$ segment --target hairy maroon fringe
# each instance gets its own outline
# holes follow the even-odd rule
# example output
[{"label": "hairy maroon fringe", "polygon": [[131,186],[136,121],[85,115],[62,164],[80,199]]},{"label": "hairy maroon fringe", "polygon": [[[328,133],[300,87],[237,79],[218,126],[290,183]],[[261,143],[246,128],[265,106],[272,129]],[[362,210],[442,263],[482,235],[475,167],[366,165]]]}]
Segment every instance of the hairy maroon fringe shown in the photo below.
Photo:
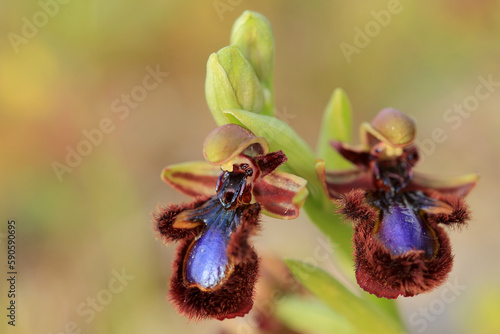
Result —
[{"label": "hairy maroon fringe", "polygon": [[409,297],[432,290],[445,282],[454,262],[449,239],[443,229],[432,222],[429,222],[437,237],[439,244],[439,248],[434,259],[430,260],[425,259],[424,251],[411,251],[403,255],[393,256],[387,248],[373,237],[373,224],[367,222],[356,225],[353,240],[356,265],[356,275],[359,285],[366,291],[379,297],[384,297],[390,299],[396,298],[400,295]]},{"label": "hairy maroon fringe", "polygon": [[158,208],[156,212],[153,212],[153,217],[154,229],[165,243],[176,241],[187,238],[193,238],[198,235],[204,227],[203,223],[199,226],[189,229],[177,229],[172,226],[178,214],[182,212],[182,211],[194,209],[205,203],[210,198],[209,196],[197,197],[193,202],[180,204],[170,204],[167,206]]},{"label": "hairy maroon fringe", "polygon": [[251,205],[247,206],[240,217],[241,221],[239,226],[236,231],[231,234],[231,238],[228,246],[226,252],[229,258],[232,258],[236,264],[241,263],[257,261],[257,255],[248,241],[250,237],[256,234],[260,229],[259,218],[261,209],[259,204],[256,203]]},{"label": "hairy maroon fringe", "polygon": [[342,215],[346,218],[356,223],[367,222],[375,222],[377,218],[378,214],[376,210],[364,201],[366,194],[365,190],[357,189],[342,195],[340,199],[334,202],[338,205],[337,213]]},{"label": "hairy maroon fringe", "polygon": [[235,264],[232,272],[225,282],[217,289],[210,291],[203,291],[196,287],[188,287],[184,284],[183,275],[183,263],[188,249],[193,239],[188,239],[183,242],[178,249],[176,259],[173,264],[173,272],[170,284],[169,298],[180,313],[184,315],[191,320],[197,321],[212,318],[220,320],[242,316],[248,313],[251,309],[253,305],[254,286],[256,282],[258,273],[259,261],[256,252],[251,248],[249,257],[256,260],[245,263]]},{"label": "hairy maroon fringe", "polygon": [[470,214],[469,207],[466,203],[464,198],[453,194],[444,194],[433,192],[431,196],[448,204],[453,208],[450,214],[441,213],[439,214],[429,214],[428,218],[436,224],[444,224],[450,226],[457,227],[461,227],[466,226],[470,218]]}]

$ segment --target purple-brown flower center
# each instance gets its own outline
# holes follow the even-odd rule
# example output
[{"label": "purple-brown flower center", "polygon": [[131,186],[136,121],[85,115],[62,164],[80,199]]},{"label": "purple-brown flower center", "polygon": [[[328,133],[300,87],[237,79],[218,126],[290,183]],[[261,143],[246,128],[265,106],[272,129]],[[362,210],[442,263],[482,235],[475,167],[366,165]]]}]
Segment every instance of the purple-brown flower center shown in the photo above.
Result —
[{"label": "purple-brown flower center", "polygon": [[418,154],[415,147],[411,147],[402,152],[402,156],[390,159],[377,159],[377,156],[371,155],[373,167],[375,180],[375,186],[376,188],[388,190],[393,193],[401,191],[410,183],[413,178],[413,167],[418,160]]}]

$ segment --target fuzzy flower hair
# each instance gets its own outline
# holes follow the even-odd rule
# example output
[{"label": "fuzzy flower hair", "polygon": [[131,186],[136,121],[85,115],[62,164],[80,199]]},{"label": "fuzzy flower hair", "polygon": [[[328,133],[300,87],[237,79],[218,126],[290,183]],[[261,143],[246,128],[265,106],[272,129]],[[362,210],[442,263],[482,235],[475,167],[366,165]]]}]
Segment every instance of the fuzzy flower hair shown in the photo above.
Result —
[{"label": "fuzzy flower hair", "polygon": [[412,119],[394,109],[383,109],[371,123],[362,123],[361,130],[362,147],[353,148],[343,143],[333,142],[333,147],[345,158],[355,165],[356,169],[345,171],[325,171],[324,161],[318,161],[316,167],[317,172],[329,197],[338,205],[338,212],[354,223],[353,243],[357,282],[364,290],[377,296],[391,299],[400,296],[408,297],[429,291],[444,283],[453,266],[453,257],[450,242],[443,226],[464,226],[470,217],[469,211],[464,198],[477,182],[477,174],[471,174],[452,179],[435,178],[415,172],[413,168],[418,160],[418,150],[414,143],[416,133],[415,124]]},{"label": "fuzzy flower hair", "polygon": [[282,151],[270,153],[267,141],[262,137],[256,137],[249,131],[237,125],[227,124],[216,129],[205,139],[204,154],[208,162],[196,162],[170,166],[164,169],[162,177],[171,186],[195,199],[187,204],[171,204],[158,210],[154,215],[155,227],[164,243],[179,242],[176,258],[173,263],[173,272],[170,284],[169,298],[180,313],[191,319],[202,319],[215,318],[220,320],[242,316],[249,312],[253,305],[254,286],[258,277],[259,259],[248,239],[258,231],[261,213],[278,218],[292,219],[297,217],[307,195],[306,181],[298,176],[275,170],[287,159]]}]

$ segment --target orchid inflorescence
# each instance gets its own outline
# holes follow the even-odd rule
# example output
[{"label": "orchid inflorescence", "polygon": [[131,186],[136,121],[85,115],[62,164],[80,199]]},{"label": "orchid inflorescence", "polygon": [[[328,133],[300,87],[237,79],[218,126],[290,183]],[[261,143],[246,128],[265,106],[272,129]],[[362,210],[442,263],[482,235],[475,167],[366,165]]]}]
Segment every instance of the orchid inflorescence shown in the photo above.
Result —
[{"label": "orchid inflorescence", "polygon": [[[274,99],[272,87],[272,71],[274,56],[274,44],[269,24],[259,13],[245,12],[233,27],[231,45],[211,55],[208,63],[206,89],[207,101],[218,127],[207,136],[203,146],[204,162],[183,163],[166,167],[162,173],[163,180],[177,190],[194,198],[187,204],[170,204],[154,212],[155,227],[162,241],[179,243],[170,284],[169,298],[181,314],[194,319],[215,318],[221,320],[245,315],[252,307],[260,260],[249,239],[259,230],[261,214],[282,219],[295,219],[303,206],[313,222],[333,239],[346,237],[345,225],[339,221],[338,215],[353,222],[354,233],[352,239],[356,279],[362,289],[381,298],[408,297],[427,292],[443,284],[452,268],[453,258],[449,239],[443,226],[464,226],[471,217],[464,199],[477,182],[477,174],[447,179],[428,176],[413,170],[419,159],[415,120],[392,108],[381,110],[370,123],[362,123],[360,128],[361,144],[354,148],[347,143],[350,132],[350,105],[343,91],[336,90],[326,110],[320,136],[319,159],[290,127],[274,117]],[[329,142],[338,155],[326,151],[325,141]],[[351,166],[343,171],[337,168]]]}]

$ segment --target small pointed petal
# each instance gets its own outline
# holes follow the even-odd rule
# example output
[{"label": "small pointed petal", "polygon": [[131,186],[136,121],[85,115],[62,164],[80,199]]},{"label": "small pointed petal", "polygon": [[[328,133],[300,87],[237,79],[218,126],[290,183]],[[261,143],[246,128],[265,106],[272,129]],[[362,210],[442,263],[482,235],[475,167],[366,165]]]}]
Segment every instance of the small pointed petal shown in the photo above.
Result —
[{"label": "small pointed petal", "polygon": [[253,193],[256,201],[262,206],[262,210],[264,214],[273,217],[283,219],[292,219],[298,217],[300,208],[302,207],[308,194],[306,187],[307,181],[295,175],[279,171],[275,171],[259,181],[255,184]]},{"label": "small pointed petal", "polygon": [[264,177],[269,174],[276,170],[280,165],[287,161],[286,155],[281,151],[270,153],[266,155],[262,155],[255,158],[258,166],[261,172],[261,177]]},{"label": "small pointed petal", "polygon": [[315,166],[317,175],[323,185],[323,188],[330,198],[338,199],[342,197],[342,195],[346,194],[353,190],[357,189],[372,190],[373,188],[373,184],[371,176],[369,172],[358,169],[343,171],[325,171],[325,162],[322,160],[318,160]]},{"label": "small pointed petal", "polygon": [[213,166],[205,162],[189,162],[169,166],[164,169],[161,176],[164,181],[175,189],[189,196],[195,197],[198,196],[209,196],[215,194],[215,189],[218,177],[221,173],[221,167]]},{"label": "small pointed petal", "polygon": [[370,152],[362,148],[354,148],[347,145],[343,143],[336,141],[331,141],[332,147],[343,157],[347,160],[354,164],[358,166],[368,166],[370,157]]},{"label": "small pointed petal", "polygon": [[239,155],[243,153],[250,156],[255,155],[266,155],[269,151],[269,146],[265,138],[261,137],[257,137],[250,131],[236,124],[226,124],[215,129],[205,138],[203,152],[206,160],[211,164],[219,166],[222,165],[224,170],[232,171],[232,161]]},{"label": "small pointed petal", "polygon": [[447,194],[452,194],[461,197],[465,196],[473,189],[477,182],[479,177],[477,173],[474,173],[452,178],[442,178],[430,176],[416,172],[415,171],[412,182],[410,185],[409,190],[422,190],[424,191],[430,189]]}]

